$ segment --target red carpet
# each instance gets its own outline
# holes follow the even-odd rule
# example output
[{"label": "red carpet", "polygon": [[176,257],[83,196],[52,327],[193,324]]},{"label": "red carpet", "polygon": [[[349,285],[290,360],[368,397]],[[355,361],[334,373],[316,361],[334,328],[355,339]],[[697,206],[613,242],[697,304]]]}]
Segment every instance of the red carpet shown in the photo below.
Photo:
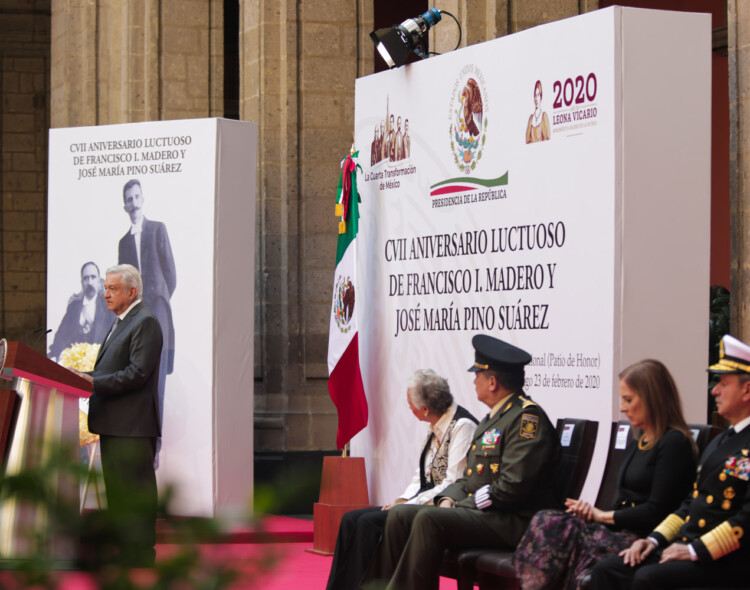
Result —
[{"label": "red carpet", "polygon": [[[232,590],[262,589],[267,590],[325,590],[332,558],[307,552],[314,545],[310,543],[293,543],[258,545],[237,544],[202,546],[202,553],[207,559],[231,562],[243,572],[245,579],[233,585]],[[440,578],[440,590],[456,590],[456,580]],[[255,565],[246,565],[264,555],[266,559],[267,569],[263,571]],[[167,547],[160,547],[164,551]]]},{"label": "red carpet", "polygon": [[[271,590],[325,590],[332,558],[311,553],[306,550],[313,548],[313,522],[308,520],[273,516],[264,520],[262,532],[246,529],[230,532],[225,543],[201,546],[201,554],[212,563],[227,563],[243,573],[244,579],[233,585],[232,590],[258,589]],[[157,546],[157,559],[168,556],[177,547],[173,545],[163,544]],[[456,590],[456,581],[441,577],[440,590]],[[308,538],[299,542],[306,534]]]},{"label": "red carpet", "polygon": [[[240,573],[241,578],[229,587],[233,590],[325,590],[332,559],[305,551],[313,548],[313,524],[310,520],[274,516],[263,519],[260,528],[243,528],[229,531],[218,543],[197,545],[200,553],[206,563],[227,566]],[[58,590],[98,590],[93,578],[86,573],[70,571],[55,572]],[[182,547],[167,526],[161,522],[158,527],[157,562],[175,555]],[[131,580],[140,588],[152,588],[156,580],[153,569],[131,570]],[[11,582],[8,571],[0,573],[0,588],[22,589]],[[457,583],[453,580],[441,578],[440,590],[455,590]]]},{"label": "red carpet", "polygon": [[[222,543],[200,545],[200,551],[204,558],[212,563],[221,563],[231,566],[242,573],[243,579],[232,585],[232,590],[325,590],[332,558],[311,553],[306,550],[313,548],[313,523],[309,520],[288,517],[270,516],[262,520],[262,530],[247,528],[235,529],[228,532]],[[169,543],[161,542],[162,537],[167,537],[168,533],[160,531],[160,543],[157,547],[157,559],[168,557],[179,548],[171,538]],[[456,590],[456,581],[441,577],[440,590]]]},{"label": "red carpet", "polygon": [[[221,543],[297,543],[313,541],[313,521],[304,519],[279,516],[263,516],[255,526],[229,527],[217,542]],[[179,533],[174,532],[169,523],[159,520],[157,524],[157,544],[180,543]]]}]

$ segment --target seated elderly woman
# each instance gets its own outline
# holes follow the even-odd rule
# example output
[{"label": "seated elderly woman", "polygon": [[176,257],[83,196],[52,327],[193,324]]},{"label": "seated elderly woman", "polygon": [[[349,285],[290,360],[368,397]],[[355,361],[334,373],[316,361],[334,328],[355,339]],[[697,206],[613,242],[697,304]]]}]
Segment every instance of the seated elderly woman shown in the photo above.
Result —
[{"label": "seated elderly woman", "polygon": [[407,400],[410,410],[418,420],[429,423],[429,431],[423,444],[418,465],[408,486],[393,503],[380,507],[365,508],[348,512],[342,518],[327,586],[327,590],[350,590],[358,587],[380,542],[388,511],[394,504],[427,504],[447,486],[462,477],[466,464],[466,456],[478,421],[464,408],[455,404],[446,380],[430,369],[417,370],[407,383]]},{"label": "seated elderly woman", "polygon": [[566,499],[567,512],[547,510],[535,514],[514,555],[514,562],[522,590],[562,589],[575,590],[599,559],[616,554],[650,531],[668,514],[677,507],[688,491],[695,476],[697,449],[684,420],[677,388],[669,372],[661,362],[654,360],[643,360],[625,369],[620,375],[621,410],[641,436],[628,445],[618,478],[618,499],[611,510],[601,510],[582,500]]}]

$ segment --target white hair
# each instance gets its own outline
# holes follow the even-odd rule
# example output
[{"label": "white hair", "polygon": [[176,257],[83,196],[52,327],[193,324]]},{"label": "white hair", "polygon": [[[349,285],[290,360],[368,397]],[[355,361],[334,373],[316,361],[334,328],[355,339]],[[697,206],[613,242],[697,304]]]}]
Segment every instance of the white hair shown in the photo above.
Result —
[{"label": "white hair", "polygon": [[106,275],[115,274],[120,275],[124,284],[129,288],[136,287],[136,300],[141,300],[143,291],[143,285],[142,278],[138,270],[133,266],[129,264],[120,264],[107,269]]},{"label": "white hair", "polygon": [[437,374],[432,369],[426,368],[418,370],[411,376],[407,382],[407,389],[409,397],[413,405],[417,407],[427,406],[429,412],[437,416],[441,416],[449,409],[453,402],[453,398],[447,380]]}]

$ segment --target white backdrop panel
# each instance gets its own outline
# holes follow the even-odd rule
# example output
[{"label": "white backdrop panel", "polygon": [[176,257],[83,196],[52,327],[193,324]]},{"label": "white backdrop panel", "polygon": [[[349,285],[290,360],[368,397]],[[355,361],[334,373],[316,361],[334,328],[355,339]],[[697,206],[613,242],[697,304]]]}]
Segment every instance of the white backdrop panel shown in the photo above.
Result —
[{"label": "white backdrop panel", "polygon": [[[175,264],[177,285],[170,302],[176,335],[174,371],[166,380],[162,452],[157,476],[160,488],[169,483],[177,484],[177,495],[174,509],[178,514],[212,515],[221,508],[214,497],[215,429],[213,356],[215,342],[215,259],[220,256],[215,230],[218,211],[217,146],[223,126],[231,125],[244,127],[225,148],[248,155],[245,160],[224,174],[233,174],[245,190],[243,194],[232,193],[221,201],[228,211],[241,203],[254,203],[255,128],[252,124],[203,119],[61,129],[50,130],[48,230],[48,302],[47,325],[56,331],[71,294],[81,290],[80,267],[85,261],[96,261],[103,276],[107,268],[118,263],[118,242],[130,229],[130,219],[123,209],[123,185],[133,177],[141,180],[144,217],[166,224]],[[237,273],[253,276],[254,207],[241,206],[239,210],[246,218],[239,241],[247,248],[240,257],[234,252]],[[238,441],[232,452],[244,455],[248,470],[237,477],[248,500],[252,492],[252,434]],[[218,403],[234,406],[241,396],[252,398],[252,377],[222,392]],[[247,307],[235,310],[235,325],[242,326],[252,335],[253,316],[252,289]],[[242,400],[236,408],[244,416],[247,432],[252,433],[252,406]],[[223,285],[231,290],[231,277]],[[248,345],[252,360],[252,336]]]},{"label": "white backdrop panel", "polygon": [[[539,27],[408,66],[357,80],[355,109],[356,143],[360,150],[362,207],[360,261],[362,290],[358,306],[362,365],[370,411],[370,425],[352,441],[353,454],[365,456],[372,502],[390,502],[402,490],[417,461],[424,430],[406,410],[405,381],[418,368],[431,367],[448,378],[457,401],[481,418],[488,410],[476,401],[469,368],[473,360],[471,336],[487,332],[530,351],[535,359],[527,371],[526,392],[545,407],[552,420],[570,415],[600,421],[597,449],[586,494],[595,495],[609,436],[609,423],[617,411],[619,356],[622,309],[620,288],[621,152],[617,148],[621,133],[621,9],[608,9]],[[374,157],[371,148],[378,133],[404,136],[408,119],[409,151],[394,159]],[[527,127],[532,117],[550,132],[537,131],[545,140],[527,143]],[[679,343],[692,361],[703,343]],[[534,112],[537,80],[541,85],[540,112]],[[651,255],[661,236],[651,236],[646,255]],[[701,234],[693,248],[707,247]],[[665,286],[669,295],[679,292],[674,284]]]}]

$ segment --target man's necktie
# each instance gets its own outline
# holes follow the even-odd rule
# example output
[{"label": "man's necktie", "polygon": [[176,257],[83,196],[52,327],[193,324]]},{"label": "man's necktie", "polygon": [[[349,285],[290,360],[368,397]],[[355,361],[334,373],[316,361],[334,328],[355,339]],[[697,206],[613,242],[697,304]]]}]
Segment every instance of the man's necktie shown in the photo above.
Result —
[{"label": "man's necktie", "polygon": [[120,317],[117,317],[106,339],[105,338],[105,343],[107,342],[112,335],[116,329],[120,321]]},{"label": "man's necktie", "polygon": [[731,440],[736,434],[736,431],[731,426],[730,428],[726,430],[723,434],[719,444],[722,445],[727,442]]}]

